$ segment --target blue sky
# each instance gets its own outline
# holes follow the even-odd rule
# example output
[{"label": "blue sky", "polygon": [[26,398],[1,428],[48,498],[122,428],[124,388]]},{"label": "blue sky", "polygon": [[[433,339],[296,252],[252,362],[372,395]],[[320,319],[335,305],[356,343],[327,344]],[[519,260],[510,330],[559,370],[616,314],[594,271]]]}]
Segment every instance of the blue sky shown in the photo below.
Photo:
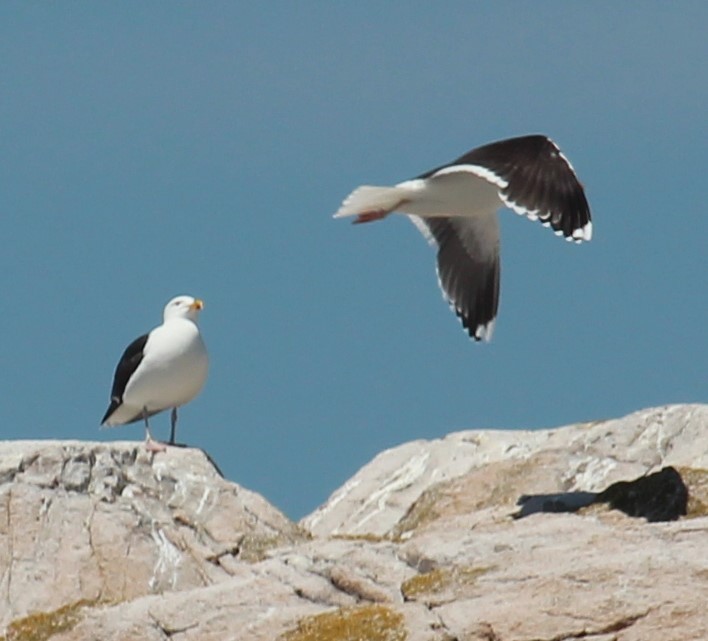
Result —
[{"label": "blue sky", "polygon": [[[545,427],[621,415],[650,405],[708,401],[708,214],[706,210],[708,5],[702,2],[588,3],[359,2],[355,3],[106,2],[42,3],[5,2],[0,5],[0,266],[6,304],[1,341],[0,422],[3,438],[142,439],[140,425],[99,431],[117,358],[129,341],[160,322],[163,305],[175,294],[189,293],[206,300],[201,324],[211,355],[210,379],[201,397],[182,410],[178,438],[212,453],[228,477],[263,494],[294,519],[312,510],[379,450],[416,438],[434,438],[460,429]],[[538,131],[556,139],[584,182],[595,220],[593,243],[577,246],[561,241],[545,228],[502,210],[502,286],[500,314],[491,344],[470,342],[437,290],[433,251],[402,216],[356,228],[330,216],[350,190],[362,183],[387,184],[406,179],[492,140]],[[167,437],[169,416],[153,418],[154,434]]]}]

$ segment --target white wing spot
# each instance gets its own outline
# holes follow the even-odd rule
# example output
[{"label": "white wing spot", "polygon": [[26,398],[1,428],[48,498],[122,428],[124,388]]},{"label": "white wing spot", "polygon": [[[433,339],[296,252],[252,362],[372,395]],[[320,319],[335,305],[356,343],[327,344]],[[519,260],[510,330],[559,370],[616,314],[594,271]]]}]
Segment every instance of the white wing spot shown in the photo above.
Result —
[{"label": "white wing spot", "polygon": [[551,213],[543,212],[538,209],[531,210],[507,198],[502,195],[501,198],[504,204],[513,211],[519,215],[528,217],[530,220],[535,221],[539,219],[545,219],[550,218]]},{"label": "white wing spot", "polygon": [[487,342],[491,341],[494,329],[495,319],[491,319],[487,324],[483,325],[479,325],[475,330],[474,336],[479,340],[483,340]]},{"label": "white wing spot", "polygon": [[586,241],[590,241],[592,238],[592,233],[593,229],[592,225],[592,221],[588,221],[585,226],[584,225],[583,232],[584,232],[583,237]]}]

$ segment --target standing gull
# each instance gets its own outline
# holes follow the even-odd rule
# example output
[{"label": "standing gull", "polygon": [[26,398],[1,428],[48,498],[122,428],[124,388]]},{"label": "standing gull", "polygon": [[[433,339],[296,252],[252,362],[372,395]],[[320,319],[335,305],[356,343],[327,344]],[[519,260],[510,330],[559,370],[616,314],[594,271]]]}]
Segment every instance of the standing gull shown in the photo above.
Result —
[{"label": "standing gull", "polygon": [[437,247],[437,275],[445,297],[471,337],[478,341],[491,339],[498,307],[500,275],[498,209],[503,206],[553,229],[557,235],[576,242],[590,241],[592,233],[591,213],[583,189],[570,163],[553,141],[542,135],[530,135],[491,143],[475,149],[455,160],[392,187],[362,186],[354,190],[343,202],[335,217],[356,216],[355,224],[380,220],[396,210],[406,214],[431,244]]},{"label": "standing gull", "polygon": [[208,367],[208,355],[197,324],[198,313],[203,309],[203,302],[190,296],[177,296],[164,307],[163,324],[132,342],[125,350],[116,368],[109,406],[101,422],[102,425],[113,426],[136,422],[142,419],[145,423],[147,448],[152,451],[163,451],[165,446],[154,441],[149,428],[148,417],[171,408],[171,430],[169,444],[175,444],[175,433],[177,418],[177,408],[189,402],[201,391],[206,379]]}]

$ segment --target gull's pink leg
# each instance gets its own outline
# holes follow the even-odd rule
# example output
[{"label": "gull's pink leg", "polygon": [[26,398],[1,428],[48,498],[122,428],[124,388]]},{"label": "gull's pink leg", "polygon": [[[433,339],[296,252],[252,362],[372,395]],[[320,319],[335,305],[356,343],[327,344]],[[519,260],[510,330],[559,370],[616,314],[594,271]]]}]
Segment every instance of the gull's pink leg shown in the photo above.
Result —
[{"label": "gull's pink leg", "polygon": [[143,411],[143,418],[144,418],[146,434],[145,445],[146,450],[153,453],[162,452],[166,451],[166,446],[162,443],[154,440],[150,432],[147,413],[147,410],[144,406]]},{"label": "gull's pink leg", "polygon": [[145,447],[148,452],[155,453],[164,452],[168,449],[162,442],[156,441],[149,435],[146,439],[145,443]]}]

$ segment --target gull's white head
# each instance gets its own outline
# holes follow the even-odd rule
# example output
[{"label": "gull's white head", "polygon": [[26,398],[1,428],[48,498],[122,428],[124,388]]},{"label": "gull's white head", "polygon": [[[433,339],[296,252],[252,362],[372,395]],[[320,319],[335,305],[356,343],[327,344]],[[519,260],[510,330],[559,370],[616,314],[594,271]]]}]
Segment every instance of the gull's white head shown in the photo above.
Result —
[{"label": "gull's white head", "polygon": [[204,305],[203,301],[187,295],[182,295],[174,298],[168,302],[164,309],[163,317],[165,321],[177,318],[185,318],[196,322],[200,311],[203,309]]}]

